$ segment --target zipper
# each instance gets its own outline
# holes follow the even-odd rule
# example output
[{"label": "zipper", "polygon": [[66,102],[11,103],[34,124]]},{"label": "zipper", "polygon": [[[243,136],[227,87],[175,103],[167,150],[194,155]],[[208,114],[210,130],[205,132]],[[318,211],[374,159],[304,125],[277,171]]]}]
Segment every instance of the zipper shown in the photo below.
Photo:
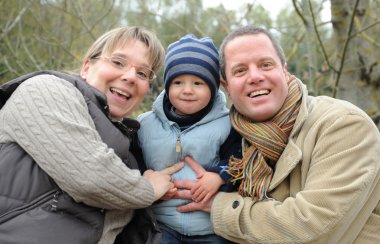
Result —
[{"label": "zipper", "polygon": [[0,224],[7,221],[12,218],[26,212],[31,209],[33,209],[53,199],[52,211],[53,209],[54,204],[56,209],[56,203],[58,202],[54,202],[60,193],[60,190],[54,189],[40,196],[28,204],[14,209],[5,213],[0,216]]},{"label": "zipper", "polygon": [[181,145],[180,136],[180,132],[177,137],[175,148],[176,149],[176,153],[181,153]]}]

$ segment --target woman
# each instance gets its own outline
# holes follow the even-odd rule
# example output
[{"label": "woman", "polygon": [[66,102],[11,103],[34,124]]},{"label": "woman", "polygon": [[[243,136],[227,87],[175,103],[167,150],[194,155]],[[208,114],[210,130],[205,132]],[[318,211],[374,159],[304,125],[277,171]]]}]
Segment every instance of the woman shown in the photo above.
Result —
[{"label": "woman", "polygon": [[135,209],[144,208],[150,205],[173,186],[169,176],[183,166],[179,164],[160,172],[147,171],[141,176],[136,159],[133,154],[132,139],[139,126],[138,122],[125,118],[134,111],[142,101],[156,72],[163,63],[164,49],[155,35],[149,31],[136,27],[121,27],[110,31],[98,38],[88,50],[79,77],[57,72],[38,72],[18,78],[4,85],[0,89],[0,221],[0,243],[113,243],[117,234],[131,221]]}]

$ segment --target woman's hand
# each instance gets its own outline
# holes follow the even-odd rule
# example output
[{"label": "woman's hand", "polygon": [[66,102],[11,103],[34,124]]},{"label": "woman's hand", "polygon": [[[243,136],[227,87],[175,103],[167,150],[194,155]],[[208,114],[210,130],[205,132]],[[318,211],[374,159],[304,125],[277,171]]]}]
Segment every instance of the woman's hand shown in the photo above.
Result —
[{"label": "woman's hand", "polygon": [[171,175],[176,172],[183,168],[184,164],[183,162],[175,164],[172,166],[164,169],[160,171],[158,171],[148,170],[144,172],[143,176],[152,186],[154,190],[155,198],[155,200],[157,200],[164,196],[168,191],[174,188],[174,184],[171,180]]}]

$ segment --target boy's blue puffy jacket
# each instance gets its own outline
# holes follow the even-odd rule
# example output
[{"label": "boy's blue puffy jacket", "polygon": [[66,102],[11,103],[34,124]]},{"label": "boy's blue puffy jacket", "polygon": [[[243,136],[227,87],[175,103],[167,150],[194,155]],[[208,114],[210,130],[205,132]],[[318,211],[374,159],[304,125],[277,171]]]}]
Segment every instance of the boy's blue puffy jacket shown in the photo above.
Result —
[{"label": "boy's blue puffy jacket", "polygon": [[[163,109],[164,90],[157,98],[153,105],[153,110],[140,115],[137,119],[141,122],[141,127],[138,133],[139,140],[147,167],[154,170],[160,170],[182,160],[188,154],[206,169],[219,163],[219,151],[221,146],[227,138],[231,129],[225,95],[219,90],[211,110],[205,117],[182,132],[177,124],[168,120]],[[184,235],[202,235],[213,234],[209,213],[198,211],[187,213],[181,213],[176,210],[177,206],[185,204],[191,201],[180,199],[171,199],[154,205],[153,209],[158,221]],[[195,172],[186,165],[183,169],[173,175],[173,179],[196,179]],[[180,144],[180,152],[176,152],[176,145]]]}]

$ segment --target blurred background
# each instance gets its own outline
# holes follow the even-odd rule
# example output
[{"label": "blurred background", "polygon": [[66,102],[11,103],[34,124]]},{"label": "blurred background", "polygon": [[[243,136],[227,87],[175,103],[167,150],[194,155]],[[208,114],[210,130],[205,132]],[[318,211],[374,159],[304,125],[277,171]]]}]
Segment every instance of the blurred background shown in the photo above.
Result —
[{"label": "blurred background", "polygon": [[[83,55],[95,39],[106,31],[121,25],[137,25],[155,31],[165,47],[185,34],[192,33],[198,37],[211,36],[218,47],[226,34],[238,26],[250,24],[267,28],[278,38],[284,49],[287,59],[289,71],[303,80],[311,95],[326,95],[350,101],[365,110],[379,127],[380,121],[380,19],[380,0],[254,0],[248,1],[232,0],[68,0],[0,0],[0,83],[6,82],[23,74],[38,70],[51,70],[76,71],[81,67]],[[154,99],[163,88],[161,70],[156,81],[152,86],[149,95],[134,116],[150,109]]]}]

